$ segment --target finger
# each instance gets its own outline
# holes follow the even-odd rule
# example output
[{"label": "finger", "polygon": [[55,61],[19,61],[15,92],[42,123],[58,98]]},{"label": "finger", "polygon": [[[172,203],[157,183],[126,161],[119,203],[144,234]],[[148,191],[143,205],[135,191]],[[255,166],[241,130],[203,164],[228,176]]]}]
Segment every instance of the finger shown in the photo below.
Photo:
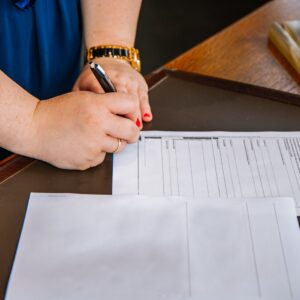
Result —
[{"label": "finger", "polygon": [[118,91],[120,90],[123,92],[130,94],[136,95],[137,98],[136,99],[138,102],[138,107],[136,111],[137,112],[126,114],[125,116],[134,122],[141,131],[143,126],[141,114],[140,102],[138,92],[138,84],[132,82],[129,84],[125,85],[123,84],[118,86]]},{"label": "finger", "polygon": [[121,116],[113,115],[112,113],[107,119],[107,126],[105,129],[106,134],[112,137],[114,137],[125,141],[128,143],[133,143],[137,141],[139,137],[140,130],[138,128],[135,124],[135,123],[128,119]]},{"label": "finger", "polygon": [[140,103],[141,113],[143,121],[148,122],[152,121],[153,117],[153,116],[149,102],[149,99],[148,92],[142,89],[139,89],[139,93]]},{"label": "finger", "polygon": [[106,137],[104,141],[103,150],[108,153],[117,153],[123,151],[127,144],[128,143],[124,140],[121,140],[121,139],[109,136],[106,136]]},{"label": "finger", "polygon": [[125,117],[129,119],[133,122],[135,123],[139,130],[142,130],[143,126],[142,120],[141,118],[140,109],[137,109],[139,110],[135,113],[130,114],[126,114]]},{"label": "finger", "polygon": [[116,92],[118,93],[110,93],[105,95],[105,98],[106,106],[112,114],[119,115],[123,115],[134,114],[138,111],[139,107],[139,102],[137,96],[131,94],[125,93],[120,93]]}]

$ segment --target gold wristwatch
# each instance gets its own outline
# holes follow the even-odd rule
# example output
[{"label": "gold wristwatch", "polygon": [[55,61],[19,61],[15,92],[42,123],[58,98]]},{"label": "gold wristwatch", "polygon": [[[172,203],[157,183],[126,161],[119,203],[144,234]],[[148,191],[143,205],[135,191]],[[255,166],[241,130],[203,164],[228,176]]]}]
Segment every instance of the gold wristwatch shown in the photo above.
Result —
[{"label": "gold wristwatch", "polygon": [[102,45],[98,46],[92,47],[87,50],[87,61],[91,61],[92,60],[96,57],[110,57],[118,59],[121,59],[129,62],[132,67],[139,72],[141,71],[141,64],[139,50],[135,48],[131,47],[126,47],[118,45]]}]

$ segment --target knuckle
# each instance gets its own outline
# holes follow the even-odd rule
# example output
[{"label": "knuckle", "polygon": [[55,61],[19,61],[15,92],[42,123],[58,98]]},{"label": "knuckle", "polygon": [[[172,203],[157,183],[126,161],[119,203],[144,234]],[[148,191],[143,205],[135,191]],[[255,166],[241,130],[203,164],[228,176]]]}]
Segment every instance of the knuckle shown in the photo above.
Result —
[{"label": "knuckle", "polygon": [[148,103],[149,102],[149,98],[147,93],[141,93],[141,96],[140,97],[143,102],[147,102]]},{"label": "knuckle", "polygon": [[132,96],[132,100],[136,108],[139,106],[139,97],[137,95],[133,94]]},{"label": "knuckle", "polygon": [[145,80],[144,81],[143,77],[140,83],[140,90],[146,93],[148,93],[149,88]]},{"label": "knuckle", "polygon": [[129,100],[127,106],[130,111],[133,112],[137,111],[139,107],[139,100],[137,96],[135,95],[130,95]]}]

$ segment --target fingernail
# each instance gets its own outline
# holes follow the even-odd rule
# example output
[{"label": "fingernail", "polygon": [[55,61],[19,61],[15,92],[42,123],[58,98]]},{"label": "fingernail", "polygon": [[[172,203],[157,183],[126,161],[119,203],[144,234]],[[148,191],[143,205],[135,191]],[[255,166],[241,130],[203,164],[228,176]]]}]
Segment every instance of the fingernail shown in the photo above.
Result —
[{"label": "fingernail", "polygon": [[139,118],[137,118],[136,123],[137,127],[140,127],[141,126],[141,122],[140,122]]},{"label": "fingernail", "polygon": [[145,112],[144,117],[149,118],[150,116],[150,114],[148,113],[146,113]]}]

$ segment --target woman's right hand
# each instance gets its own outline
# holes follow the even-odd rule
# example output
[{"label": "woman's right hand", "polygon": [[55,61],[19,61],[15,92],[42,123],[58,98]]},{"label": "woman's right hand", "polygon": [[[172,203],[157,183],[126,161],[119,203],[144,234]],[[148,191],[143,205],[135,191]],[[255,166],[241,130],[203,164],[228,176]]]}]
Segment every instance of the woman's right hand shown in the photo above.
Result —
[{"label": "woman's right hand", "polygon": [[[32,126],[33,134],[33,146],[31,156],[49,163],[60,168],[84,170],[99,164],[104,160],[106,153],[111,153],[118,149],[118,152],[124,149],[127,143],[132,143],[138,140],[140,130],[132,120],[121,116],[135,113],[139,108],[139,102],[136,96],[125,93],[119,93],[97,94],[89,92],[73,92],[43,101],[39,101],[33,114]],[[119,148],[119,139],[121,140],[121,144]]]}]

